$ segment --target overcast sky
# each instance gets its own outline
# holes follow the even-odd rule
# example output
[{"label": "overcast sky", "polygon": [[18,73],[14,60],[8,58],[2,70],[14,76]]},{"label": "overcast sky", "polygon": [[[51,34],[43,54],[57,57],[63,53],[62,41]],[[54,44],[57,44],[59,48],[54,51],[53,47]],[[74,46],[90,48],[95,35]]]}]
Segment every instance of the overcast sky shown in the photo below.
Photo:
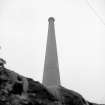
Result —
[{"label": "overcast sky", "polygon": [[105,0],[47,0],[0,0],[0,45],[2,48],[0,51],[0,57],[3,57],[7,62],[7,67],[12,70],[25,76],[33,78],[41,82],[43,73],[45,53],[46,43],[47,39],[48,25],[48,18],[52,15],[55,19],[55,26],[57,46],[60,72],[62,85],[68,88],[78,92],[86,99],[93,102],[101,103],[105,103]]}]

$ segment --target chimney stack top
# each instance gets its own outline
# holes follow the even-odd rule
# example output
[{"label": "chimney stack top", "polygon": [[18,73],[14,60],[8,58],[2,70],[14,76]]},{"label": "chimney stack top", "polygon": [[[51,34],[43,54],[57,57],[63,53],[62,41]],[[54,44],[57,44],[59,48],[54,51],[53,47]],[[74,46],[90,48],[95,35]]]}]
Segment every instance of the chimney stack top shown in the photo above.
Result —
[{"label": "chimney stack top", "polygon": [[50,22],[54,22],[55,21],[54,17],[49,17],[48,21]]}]

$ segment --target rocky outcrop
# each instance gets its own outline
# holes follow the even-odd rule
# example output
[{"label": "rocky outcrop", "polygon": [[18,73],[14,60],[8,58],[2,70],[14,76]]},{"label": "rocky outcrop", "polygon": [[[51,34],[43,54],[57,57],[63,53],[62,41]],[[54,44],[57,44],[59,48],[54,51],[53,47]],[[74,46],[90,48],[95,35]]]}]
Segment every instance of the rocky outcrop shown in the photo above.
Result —
[{"label": "rocky outcrop", "polygon": [[5,68],[0,68],[0,105],[47,105],[47,103],[51,103],[57,100],[55,98],[51,93],[49,93],[45,87],[38,82],[31,79],[30,78],[26,78],[18,74],[16,74],[16,73]]},{"label": "rocky outcrop", "polygon": [[48,88],[44,87],[42,84],[37,81],[32,80],[34,79],[28,78],[27,78],[12,71],[5,68],[4,65],[6,63],[3,59],[1,62],[0,60],[0,105],[88,105],[88,102],[79,94],[71,90],[69,90],[61,86],[56,87],[52,87]]},{"label": "rocky outcrop", "polygon": [[88,101],[88,104],[91,105],[105,105],[105,104],[101,104],[93,103]]}]

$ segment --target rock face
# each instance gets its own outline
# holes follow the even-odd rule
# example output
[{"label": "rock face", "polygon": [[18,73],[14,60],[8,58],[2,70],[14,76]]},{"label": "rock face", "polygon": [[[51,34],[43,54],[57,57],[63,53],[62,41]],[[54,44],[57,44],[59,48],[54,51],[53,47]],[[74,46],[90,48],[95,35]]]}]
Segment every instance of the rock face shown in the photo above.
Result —
[{"label": "rock face", "polygon": [[48,89],[38,82],[33,80],[34,79],[28,78],[27,78],[16,73],[12,71],[5,68],[4,65],[5,62],[4,61],[2,62],[1,60],[0,65],[0,105],[89,105],[87,101],[85,101],[83,97],[79,94],[71,90],[69,90],[65,88],[60,86],[55,88],[55,93],[56,92],[60,93],[59,94],[59,97],[58,94],[53,94],[52,90],[54,90],[54,89]]},{"label": "rock face", "polygon": [[38,82],[33,80],[29,78],[26,78],[18,74],[16,74],[16,73],[5,68],[0,68],[0,105],[47,105],[48,103],[52,103],[58,100],[52,95],[52,94],[48,92],[46,88]]}]

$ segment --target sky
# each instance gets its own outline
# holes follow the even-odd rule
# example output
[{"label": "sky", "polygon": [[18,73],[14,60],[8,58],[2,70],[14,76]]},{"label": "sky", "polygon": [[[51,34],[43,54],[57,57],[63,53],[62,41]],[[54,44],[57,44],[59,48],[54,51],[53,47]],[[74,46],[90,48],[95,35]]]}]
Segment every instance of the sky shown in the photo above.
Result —
[{"label": "sky", "polygon": [[25,76],[30,77],[37,81],[42,81],[43,72],[44,66],[45,52],[47,40],[48,24],[48,18],[52,15],[55,19],[55,26],[56,38],[58,54],[60,74],[61,80],[61,84],[67,88],[75,91],[80,93],[86,100],[93,102],[101,103],[105,103],[105,0],[0,0],[0,46],[2,47],[0,50],[0,57],[4,58],[7,62],[6,67],[20,74]]}]

